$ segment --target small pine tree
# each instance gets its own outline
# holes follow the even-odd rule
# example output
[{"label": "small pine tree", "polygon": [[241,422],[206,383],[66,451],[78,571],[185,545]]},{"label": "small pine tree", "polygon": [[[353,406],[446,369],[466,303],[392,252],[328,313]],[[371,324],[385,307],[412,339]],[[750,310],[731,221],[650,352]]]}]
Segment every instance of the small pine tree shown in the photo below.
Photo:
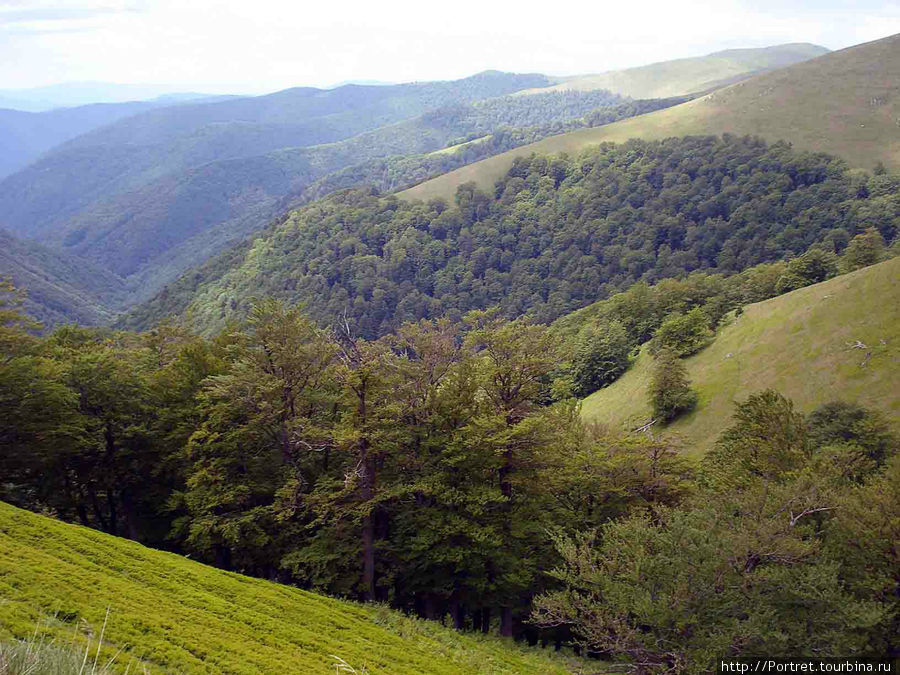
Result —
[{"label": "small pine tree", "polygon": [[697,402],[697,393],[692,389],[684,366],[673,351],[664,348],[656,356],[653,375],[648,393],[654,417],[669,423],[680,415],[694,408]]}]

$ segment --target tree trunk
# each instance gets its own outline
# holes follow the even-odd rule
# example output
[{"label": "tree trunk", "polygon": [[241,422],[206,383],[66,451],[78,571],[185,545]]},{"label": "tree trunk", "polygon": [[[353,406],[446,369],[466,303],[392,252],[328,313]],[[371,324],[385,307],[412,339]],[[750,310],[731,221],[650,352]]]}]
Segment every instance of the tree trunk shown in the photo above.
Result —
[{"label": "tree trunk", "polygon": [[122,508],[122,513],[126,530],[127,537],[135,541],[139,541],[139,536],[134,509],[134,505],[130,490],[126,488],[121,491],[120,496],[120,500]]},{"label": "tree trunk", "polygon": [[482,609],[481,618],[481,632],[485,634],[489,633],[490,629],[491,621],[491,612],[490,608],[486,607]]},{"label": "tree trunk", "polygon": [[425,598],[424,605],[424,613],[426,619],[433,620],[437,618],[437,608],[434,599],[433,595],[427,594]]},{"label": "tree trunk", "polygon": [[99,523],[102,531],[109,533],[109,529],[106,518],[105,518],[93,485],[88,486],[89,496],[91,500],[92,509],[93,509],[95,517]]},{"label": "tree trunk", "polygon": [[[361,538],[363,561],[362,593],[364,602],[375,602],[375,534],[373,513],[369,509],[363,519]],[[360,499],[362,504],[367,505],[374,498],[375,486],[375,468],[374,463],[369,455],[369,442],[364,433],[360,438],[358,449],[360,477]],[[357,411],[359,424],[365,429],[367,412],[365,388],[358,395],[358,407]]]},{"label": "tree trunk", "polygon": [[501,612],[500,635],[506,637],[513,637],[513,620],[512,609],[508,607],[501,608]]},{"label": "tree trunk", "polygon": [[111,489],[107,489],[107,500],[109,519],[109,528],[108,532],[113,535],[117,535],[117,514],[115,492]]}]

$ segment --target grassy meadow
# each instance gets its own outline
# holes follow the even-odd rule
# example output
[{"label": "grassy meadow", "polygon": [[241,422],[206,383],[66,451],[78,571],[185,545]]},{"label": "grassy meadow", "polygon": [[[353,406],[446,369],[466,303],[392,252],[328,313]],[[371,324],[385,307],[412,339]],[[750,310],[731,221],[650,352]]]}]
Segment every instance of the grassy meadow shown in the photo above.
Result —
[{"label": "grassy meadow", "polygon": [[413,619],[394,611],[332,599],[286,586],[219,570],[174,554],[152,550],[133,542],[24,511],[0,502],[0,640],[11,645],[13,639],[66,646],[75,641],[71,651],[82,653],[90,636],[89,673],[101,629],[104,643],[97,660],[101,667],[112,659],[112,671],[125,672],[230,673],[335,673],[341,659],[358,673],[423,674],[514,673],[542,675],[578,672],[562,657],[547,651],[525,649],[500,638],[458,633],[435,622]]},{"label": "grassy meadow", "polygon": [[621,95],[639,99],[664,98],[702,92],[746,77],[755,72],[787,65],[827,53],[825,48],[806,43],[798,43],[755,49],[737,49],[718,52],[704,56],[670,60],[627,69],[564,78],[560,83],[549,87],[526,90],[515,95],[519,95],[557,91],[586,91],[598,89],[605,89]]},{"label": "grassy meadow", "polygon": [[[713,344],[684,362],[700,400],[695,411],[669,424],[664,433],[682,436],[688,454],[703,454],[714,442],[717,436],[729,425],[734,402],[769,387],[789,397],[804,414],[819,405],[837,399],[852,401],[880,410],[894,420],[900,420],[900,400],[897,395],[900,378],[900,257],[894,259],[759,303],[746,306],[743,312],[720,330]],[[652,359],[645,347],[633,365],[619,380],[587,397],[583,403],[582,416],[617,428],[637,426],[651,418],[646,392],[651,378]],[[868,349],[850,347],[858,341]]]}]

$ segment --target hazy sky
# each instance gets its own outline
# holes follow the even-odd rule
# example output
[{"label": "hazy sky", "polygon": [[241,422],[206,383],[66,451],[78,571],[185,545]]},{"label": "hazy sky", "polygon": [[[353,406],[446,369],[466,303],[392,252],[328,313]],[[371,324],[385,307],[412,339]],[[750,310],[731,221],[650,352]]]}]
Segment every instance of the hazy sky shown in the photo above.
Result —
[{"label": "hazy sky", "polygon": [[667,0],[564,2],[457,0],[441,3],[425,0],[315,1],[239,0],[0,0],[0,89],[29,87],[68,81],[94,81],[168,84],[184,90],[262,92],[300,85],[326,85],[348,79],[403,81],[459,78],[487,68],[555,74],[596,72],[680,57],[700,55],[723,48],[763,46],[787,42],[812,42],[836,49],[900,32],[900,2],[818,0],[811,2],[777,2],[770,0]]}]

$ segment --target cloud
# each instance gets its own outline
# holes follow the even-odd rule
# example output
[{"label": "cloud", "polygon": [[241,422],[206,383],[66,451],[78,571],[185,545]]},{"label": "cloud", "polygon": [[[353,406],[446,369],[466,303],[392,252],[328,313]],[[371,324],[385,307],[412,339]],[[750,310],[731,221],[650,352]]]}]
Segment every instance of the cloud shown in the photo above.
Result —
[{"label": "cloud", "polygon": [[21,0],[0,0],[0,30],[23,28],[37,28],[42,24],[53,24],[57,27],[64,23],[80,22],[105,16],[129,12],[138,12],[146,9],[146,3],[133,1],[111,2],[67,2],[60,0],[53,2],[36,2]]}]

